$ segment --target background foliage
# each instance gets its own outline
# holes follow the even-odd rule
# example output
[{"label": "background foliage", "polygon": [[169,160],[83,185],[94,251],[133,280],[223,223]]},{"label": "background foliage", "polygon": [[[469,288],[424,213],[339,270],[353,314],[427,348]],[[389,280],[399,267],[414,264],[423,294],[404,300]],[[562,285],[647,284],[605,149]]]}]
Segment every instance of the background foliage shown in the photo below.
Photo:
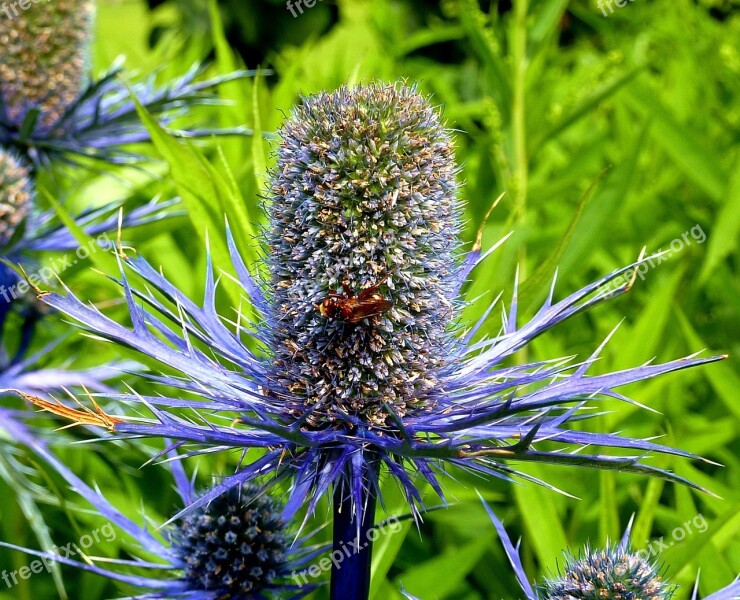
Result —
[{"label": "background foliage", "polygon": [[[201,297],[207,226],[215,262],[225,266],[222,213],[227,213],[244,250],[256,261],[261,191],[267,183],[275,131],[300,96],[358,81],[406,79],[433,96],[456,134],[468,220],[466,239],[472,242],[487,210],[501,191],[507,194],[484,228],[484,246],[513,231],[513,237],[478,269],[466,293],[471,302],[463,320],[475,319],[498,291],[510,298],[517,264],[520,270],[520,303],[526,307],[542,300],[558,264],[556,295],[560,296],[637,257],[643,245],[651,252],[663,249],[698,225],[707,236],[703,244],[693,237],[618,301],[577,318],[534,342],[531,358],[589,354],[614,326],[621,325],[602,357],[604,371],[686,355],[702,349],[730,354],[730,360],[697,370],[677,373],[626,391],[657,413],[618,403],[588,426],[662,440],[723,464],[720,468],[661,457],[664,465],[714,491],[721,499],[639,476],[529,466],[528,471],[579,498],[574,499],[526,484],[512,486],[451,473],[447,483],[452,507],[431,513],[419,533],[411,526],[377,544],[374,598],[398,598],[400,585],[422,598],[474,599],[519,597],[509,566],[475,493],[476,487],[494,506],[514,538],[521,534],[524,565],[533,580],[553,572],[566,549],[617,538],[633,512],[637,514],[633,540],[638,549],[663,536],[670,547],[659,555],[668,576],[682,585],[678,598],[686,598],[699,569],[702,595],[729,583],[740,570],[740,474],[738,466],[740,298],[740,152],[737,145],[740,105],[740,16],[728,0],[632,0],[605,17],[595,2],[580,0],[480,3],[470,0],[323,0],[294,18],[281,0],[225,0],[216,8],[203,0],[151,2],[99,0],[94,69],[124,53],[129,74],[160,69],[162,77],[183,72],[193,60],[212,59],[215,73],[241,64],[273,70],[247,82],[224,86],[223,96],[231,101],[220,117],[223,125],[248,124],[256,135],[192,147],[162,136],[153,152],[163,160],[145,171],[123,170],[82,178],[49,177],[44,186],[74,207],[125,196],[181,195],[190,214],[134,232],[128,241],[192,297]],[[160,524],[177,508],[167,474],[158,466],[139,468],[148,454],[111,441],[61,451],[67,462],[96,482],[116,504],[136,516],[143,501]],[[99,525],[99,518],[77,509],[79,502],[38,464],[48,504],[47,524],[55,542],[65,544]],[[36,544],[13,492],[0,483],[0,536],[17,544]],[[66,283],[91,300],[109,303],[119,292],[91,267],[63,274]],[[67,590],[75,600],[118,597],[122,592],[99,578],[64,569]],[[0,599],[26,600],[58,597],[51,577],[38,575],[7,592],[0,583]],[[116,357],[108,346],[75,334],[69,342],[78,365]],[[203,486],[210,472],[230,472],[239,455],[196,460]],[[710,526],[676,541],[670,532],[701,514]],[[16,569],[28,561],[25,556],[0,550],[0,565]],[[388,514],[403,512],[396,489],[386,486]],[[122,536],[103,550],[112,556],[127,549]],[[67,329],[53,320],[45,324],[51,339]],[[494,314],[485,333],[496,334],[500,323]],[[227,292],[221,300],[225,311],[236,307]],[[112,267],[99,257],[96,268]],[[69,439],[90,437],[78,430]]]}]

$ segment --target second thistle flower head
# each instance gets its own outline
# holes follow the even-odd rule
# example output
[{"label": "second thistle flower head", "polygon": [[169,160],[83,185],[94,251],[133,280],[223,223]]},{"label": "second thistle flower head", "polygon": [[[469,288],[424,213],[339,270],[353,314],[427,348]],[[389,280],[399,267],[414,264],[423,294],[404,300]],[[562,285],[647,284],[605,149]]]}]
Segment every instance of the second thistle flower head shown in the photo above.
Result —
[{"label": "second thistle flower head", "polygon": [[[619,543],[601,550],[592,550],[587,546],[579,559],[568,555],[563,573],[539,586],[537,592],[530,584],[524,571],[519,554],[519,545],[514,546],[503,525],[490,506],[482,502],[497,531],[520,586],[527,600],[671,600],[676,586],[665,581],[661,576],[656,565],[641,556],[640,552],[630,552],[629,539],[632,523],[628,525]],[[410,599],[415,598],[407,594]]]},{"label": "second thistle flower head", "polygon": [[294,113],[283,128],[271,196],[270,265],[274,295],[272,306],[275,392],[299,399],[305,406],[315,406],[309,422],[316,427],[352,415],[368,423],[387,424],[390,410],[399,416],[426,406],[439,385],[438,373],[450,344],[448,333],[455,293],[458,193],[452,141],[433,108],[414,88],[395,85],[368,85],[309,97]]},{"label": "second thistle flower head", "polygon": [[288,560],[286,552],[290,543],[281,514],[281,507],[254,484],[247,483],[228,492],[185,516],[179,528],[173,535],[173,547],[185,566],[184,576],[193,589],[213,590],[227,593],[229,598],[246,597],[255,592],[259,592],[272,585]]},{"label": "second thistle flower head", "polygon": [[550,600],[570,600],[574,599],[593,600],[668,600],[673,596],[674,586],[663,580],[656,566],[636,552],[631,552],[623,544],[597,551],[586,548],[580,558],[569,557],[564,571],[562,575],[543,584],[541,588],[543,598]]},{"label": "second thistle flower head", "polygon": [[[308,545],[313,533],[298,538],[288,530],[288,520],[292,517],[278,501],[268,496],[264,489],[254,483],[240,485],[217,497],[210,491],[201,496],[197,495],[192,481],[185,473],[178,459],[169,463],[176,489],[184,505],[189,507],[187,516],[166,532],[164,539],[154,536],[149,529],[130,519],[109,502],[99,489],[93,489],[74,473],[50,450],[45,441],[37,437],[24,425],[13,419],[3,419],[2,424],[14,440],[33,452],[61,475],[80,496],[94,507],[100,515],[108,519],[113,534],[112,523],[130,536],[133,542],[131,553],[147,553],[161,559],[152,563],[138,557],[118,559],[100,567],[94,560],[79,561],[72,557],[29,549],[0,541],[0,547],[9,548],[78,568],[138,588],[137,598],[186,598],[201,600],[236,600],[299,599],[312,592],[317,585],[297,585],[293,574],[309,566],[328,548],[324,545]],[[181,519],[174,517],[168,523]]]},{"label": "second thistle flower head", "polygon": [[9,18],[0,18],[0,39],[3,49],[0,59],[0,117],[17,127],[21,126],[32,109],[39,110],[37,126],[40,130],[51,130],[63,116],[70,105],[77,100],[85,85],[94,7],[92,0],[55,0],[43,5],[35,5]]},{"label": "second thistle flower head", "polygon": [[0,149],[0,247],[6,246],[17,229],[29,214],[32,192],[32,187],[28,171],[13,155]]}]

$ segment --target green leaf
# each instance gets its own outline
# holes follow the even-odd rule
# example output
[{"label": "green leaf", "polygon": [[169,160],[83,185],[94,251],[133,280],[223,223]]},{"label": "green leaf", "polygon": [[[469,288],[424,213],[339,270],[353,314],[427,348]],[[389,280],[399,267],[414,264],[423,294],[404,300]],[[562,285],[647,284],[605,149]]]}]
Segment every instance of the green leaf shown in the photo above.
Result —
[{"label": "green leaf", "polygon": [[[19,464],[11,464],[10,459],[0,454],[0,478],[4,479],[8,485],[15,493],[15,500],[18,504],[31,529],[35,535],[42,550],[49,552],[54,551],[55,545],[51,537],[51,531],[46,522],[43,510],[39,507],[31,494],[25,489],[25,485],[21,477],[22,471]],[[51,564],[51,572],[55,586],[60,598],[64,600],[68,598],[63,582],[59,564],[55,562]]]},{"label": "green leaf", "polygon": [[568,0],[545,0],[536,15],[530,31],[529,38],[532,45],[538,46],[548,39],[556,30],[565,11],[569,3]]},{"label": "green leaf", "polygon": [[[219,176],[217,172],[194,146],[186,141],[180,141],[166,131],[137,100],[132,94],[139,116],[149,132],[156,148],[169,165],[176,188],[184,203],[194,228],[205,246],[209,246],[216,266],[223,269],[232,264],[224,234],[224,217],[236,218],[241,229],[235,233],[240,237],[246,232],[251,234],[251,223],[248,217],[244,215],[244,205],[231,186]],[[243,296],[240,286],[228,278],[223,278],[223,285],[235,306],[240,306]]]},{"label": "green leaf", "polygon": [[642,71],[642,68],[637,68],[616,79],[605,86],[587,99],[570,113],[564,117],[554,126],[548,130],[540,138],[535,138],[531,145],[530,154],[534,155],[543,144],[551,139],[555,138],[588,114],[604,101],[630,82]]},{"label": "green leaf", "polygon": [[[598,187],[593,199],[585,208],[561,262],[561,271],[566,275],[575,265],[579,265],[593,252],[593,248],[597,247],[599,238],[605,230],[619,214],[629,190],[636,168],[639,157],[643,149],[648,129],[646,125],[635,140],[634,144],[625,157],[623,162],[615,167],[604,179]],[[635,247],[635,253],[639,253],[639,248]]]},{"label": "green leaf", "polygon": [[457,547],[450,547],[444,552],[431,559],[409,569],[397,577],[394,583],[396,588],[404,587],[409,593],[426,597],[431,593],[440,600],[451,595],[474,568],[485,552],[493,543],[493,534],[483,534],[476,541]]},{"label": "green leaf", "polygon": [[462,0],[458,3],[461,23],[467,33],[471,45],[486,69],[491,79],[491,85],[500,96],[498,104],[507,120],[512,94],[510,84],[507,76],[508,70],[503,57],[500,46],[493,34],[486,26],[486,17],[480,10],[475,0]]},{"label": "green leaf", "polygon": [[542,300],[550,288],[550,284],[557,270],[559,264],[587,204],[591,198],[596,187],[606,173],[606,169],[599,173],[579,201],[577,208],[557,245],[544,263],[540,265],[524,283],[521,287],[520,297],[522,306],[531,309],[534,304]]},{"label": "green leaf", "polygon": [[260,83],[260,76],[258,73],[255,77],[252,89],[253,126],[252,147],[252,158],[255,178],[258,192],[260,197],[264,197],[268,186],[267,175],[267,164],[265,146],[262,133],[262,129],[260,115],[259,91]]},{"label": "green leaf", "polygon": [[[39,192],[43,195],[53,208],[62,222],[77,241],[80,247],[91,248],[98,248],[95,237],[88,235],[78,224],[74,217],[44,188],[40,187]],[[103,273],[110,274],[117,273],[119,269],[116,259],[109,251],[91,252],[89,254],[90,259]]]},{"label": "green leaf", "polygon": [[738,248],[738,241],[740,237],[740,151],[738,151],[732,175],[720,209],[710,231],[708,247],[705,260],[699,278],[699,283],[704,284],[720,263],[734,251]]},{"label": "green leaf", "polygon": [[649,538],[655,516],[656,510],[659,505],[661,494],[665,485],[665,481],[659,478],[650,478],[647,482],[645,495],[640,502],[640,508],[635,519],[630,538],[633,542],[635,547],[641,547]]},{"label": "green leaf", "polygon": [[[671,572],[678,573],[692,563],[700,552],[710,544],[716,544],[720,549],[724,544],[722,540],[728,540],[740,534],[740,502],[731,505],[716,518],[703,533],[697,532],[687,535],[680,541],[670,540],[670,547],[662,552],[661,559],[665,564],[670,565]],[[691,517],[697,514],[694,512]]]},{"label": "green leaf", "polygon": [[372,578],[370,592],[370,598],[383,597],[378,595],[389,571],[393,565],[398,555],[409,532],[413,529],[411,520],[399,524],[399,531],[386,535],[374,543],[372,561]]},{"label": "green leaf", "polygon": [[[737,392],[740,388],[740,378],[727,361],[706,366],[702,370],[715,391],[730,412],[740,419],[740,405],[737,401]],[[699,349],[709,347],[698,335],[683,312],[678,307],[676,311],[680,326],[689,347]]]},{"label": "green leaf", "polygon": [[[528,483],[512,486],[521,517],[524,523],[528,538],[543,569],[556,572],[559,558],[568,546],[567,540],[560,516],[555,508],[554,499],[557,493],[540,486]],[[529,464],[526,470],[527,474],[540,478],[541,468]]]},{"label": "green leaf", "polygon": [[599,539],[604,541],[609,540],[615,540],[621,538],[621,529],[619,519],[619,508],[617,502],[617,494],[615,473],[608,471],[601,471],[599,474],[600,488],[600,501],[599,526],[600,528]]},{"label": "green leaf", "polygon": [[644,85],[636,83],[628,88],[627,96],[635,106],[652,120],[652,135],[688,178],[692,180],[716,201],[720,201],[728,185],[728,177],[721,167],[722,161],[708,148],[698,140],[695,134],[673,117],[659,101],[659,95]]}]

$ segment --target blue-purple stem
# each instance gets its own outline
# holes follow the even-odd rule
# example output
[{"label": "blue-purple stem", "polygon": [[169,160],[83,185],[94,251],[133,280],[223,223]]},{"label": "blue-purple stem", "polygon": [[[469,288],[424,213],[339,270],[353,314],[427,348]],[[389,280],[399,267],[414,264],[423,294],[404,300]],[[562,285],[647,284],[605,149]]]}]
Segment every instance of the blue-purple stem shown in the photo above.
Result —
[{"label": "blue-purple stem", "polygon": [[376,496],[372,485],[366,485],[362,494],[363,516],[358,539],[357,516],[358,511],[353,505],[352,494],[347,486],[339,484],[334,490],[333,549],[333,565],[331,575],[330,600],[369,600],[371,573],[372,543],[368,534],[373,527],[376,502]]}]

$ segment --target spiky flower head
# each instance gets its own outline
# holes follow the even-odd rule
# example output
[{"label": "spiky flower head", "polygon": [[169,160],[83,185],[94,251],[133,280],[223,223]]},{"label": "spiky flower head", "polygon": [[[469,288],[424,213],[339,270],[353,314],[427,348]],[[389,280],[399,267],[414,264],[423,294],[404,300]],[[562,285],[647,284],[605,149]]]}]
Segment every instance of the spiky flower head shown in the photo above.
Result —
[{"label": "spiky flower head", "polygon": [[[309,422],[316,427],[350,415],[383,426],[391,421],[389,410],[400,416],[425,408],[440,385],[439,372],[450,349],[449,329],[455,292],[458,192],[452,140],[435,109],[413,88],[397,85],[368,85],[319,94],[305,100],[283,126],[270,203],[269,262],[274,292],[271,309],[274,358],[271,389],[277,394],[295,398],[302,406],[314,406]],[[345,299],[358,296],[355,316],[346,312],[354,309]]]},{"label": "spiky flower head", "polygon": [[547,600],[667,600],[672,597],[675,588],[661,577],[656,566],[637,552],[630,552],[626,546],[616,545],[607,549],[593,550],[587,546],[579,558],[568,556],[564,571],[559,577],[548,580],[541,586],[542,597]]},{"label": "spiky flower head", "polygon": [[0,54],[0,114],[4,113],[5,120],[20,128],[32,109],[39,110],[36,127],[41,131],[49,131],[62,117],[70,105],[76,101],[85,86],[94,9],[94,2],[90,0],[54,0],[34,4],[26,10],[10,7],[0,17],[0,44],[4,50]]},{"label": "spiky flower head", "polygon": [[247,483],[233,489],[185,516],[180,526],[173,535],[173,546],[185,566],[184,578],[190,583],[192,589],[212,590],[220,593],[219,598],[239,598],[258,593],[273,584],[287,560],[286,552],[290,543],[281,514],[281,507],[254,484]]},{"label": "spiky flower head", "polygon": [[32,193],[32,185],[27,168],[12,154],[0,149],[0,247],[6,246],[21,223],[27,218],[30,208]]}]

